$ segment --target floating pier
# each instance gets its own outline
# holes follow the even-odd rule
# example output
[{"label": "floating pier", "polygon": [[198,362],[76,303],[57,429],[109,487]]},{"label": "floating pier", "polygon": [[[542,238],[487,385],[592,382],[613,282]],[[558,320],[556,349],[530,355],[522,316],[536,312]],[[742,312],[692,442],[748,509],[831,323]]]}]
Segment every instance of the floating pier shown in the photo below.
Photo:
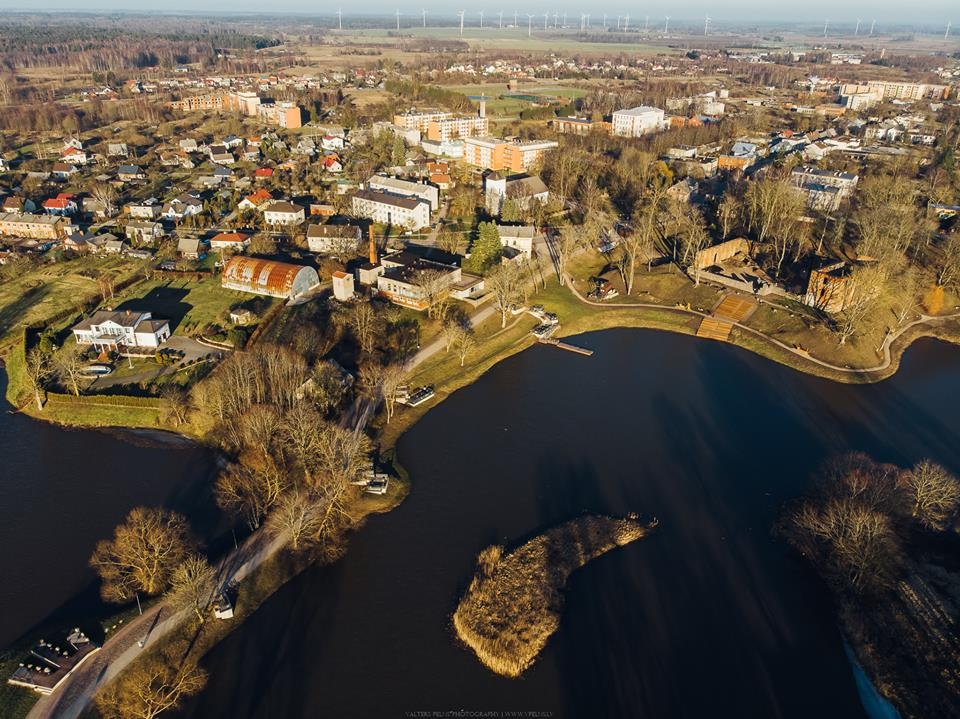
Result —
[{"label": "floating pier", "polygon": [[588,349],[572,345],[553,338],[541,338],[538,342],[545,344],[551,345],[564,350],[587,356],[592,356],[595,351]]}]

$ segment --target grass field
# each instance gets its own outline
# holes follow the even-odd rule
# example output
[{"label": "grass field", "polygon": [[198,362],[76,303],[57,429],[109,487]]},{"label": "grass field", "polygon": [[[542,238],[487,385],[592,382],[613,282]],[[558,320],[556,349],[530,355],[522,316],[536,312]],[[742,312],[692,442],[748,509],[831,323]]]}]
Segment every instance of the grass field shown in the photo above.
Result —
[{"label": "grass field", "polygon": [[484,95],[488,98],[486,104],[488,112],[494,115],[505,116],[516,116],[522,110],[533,106],[531,102],[525,100],[502,96],[508,93],[552,96],[566,100],[572,100],[587,95],[587,90],[573,86],[549,83],[545,84],[521,84],[515,92],[508,90],[506,84],[501,82],[457,85],[444,85],[445,89],[452,90],[468,96]]},{"label": "grass field", "polygon": [[[201,280],[160,278],[142,281],[132,286],[107,303],[118,309],[134,309],[151,311],[155,316],[171,320],[171,328],[175,334],[187,335],[196,333],[212,322],[228,327],[229,323],[225,314],[232,306],[252,301],[253,295],[221,288],[219,278],[213,276]],[[266,312],[277,300],[270,298],[262,298],[262,313]]]},{"label": "grass field", "polygon": [[33,267],[11,276],[0,283],[0,348],[6,346],[11,338],[17,335],[17,329],[26,326],[46,325],[52,318],[81,311],[83,306],[99,297],[101,290],[95,277],[100,274],[111,274],[118,282],[130,277],[140,270],[133,263],[117,258],[84,257],[75,260]]}]

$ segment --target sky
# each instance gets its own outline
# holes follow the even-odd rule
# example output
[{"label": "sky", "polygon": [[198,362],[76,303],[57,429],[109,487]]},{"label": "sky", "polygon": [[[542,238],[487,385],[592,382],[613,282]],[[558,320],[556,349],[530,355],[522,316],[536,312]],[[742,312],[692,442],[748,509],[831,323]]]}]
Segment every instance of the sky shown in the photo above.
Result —
[{"label": "sky", "polygon": [[826,18],[838,27],[847,24],[854,25],[857,17],[891,23],[945,26],[948,20],[954,20],[960,36],[960,2],[956,0],[918,0],[914,2],[855,0],[805,0],[793,3],[773,2],[766,0],[695,0],[679,3],[660,0],[650,3],[636,3],[623,0],[583,0],[573,2],[560,0],[463,0],[453,3],[442,0],[421,0],[415,4],[396,0],[367,0],[362,3],[342,3],[336,0],[319,3],[314,0],[274,0],[268,4],[255,0],[69,0],[35,0],[26,5],[20,0],[0,0],[0,7],[21,11],[42,10],[92,11],[107,10],[232,13],[241,12],[262,13],[266,12],[297,13],[331,17],[343,5],[345,18],[349,12],[367,14],[392,14],[398,9],[408,18],[419,17],[422,8],[433,14],[451,16],[461,7],[467,11],[467,19],[477,23],[477,11],[484,9],[488,18],[503,10],[505,18],[516,10],[520,13],[567,12],[568,18],[579,17],[580,12],[590,12],[593,18],[600,18],[604,12],[611,18],[627,13],[633,18],[662,18],[667,14],[678,20],[703,18],[707,13],[716,23],[749,21],[766,22],[793,20],[820,23]]}]

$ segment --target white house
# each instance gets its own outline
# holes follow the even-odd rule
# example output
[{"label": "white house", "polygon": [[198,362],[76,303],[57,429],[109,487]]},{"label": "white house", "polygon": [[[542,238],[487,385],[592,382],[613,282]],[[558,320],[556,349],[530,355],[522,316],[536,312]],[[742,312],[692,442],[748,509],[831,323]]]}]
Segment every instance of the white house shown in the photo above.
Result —
[{"label": "white house", "polygon": [[159,217],[161,212],[161,206],[155,201],[151,199],[141,203],[131,203],[126,206],[127,213],[131,218],[142,219],[155,219]]},{"label": "white house", "polygon": [[528,210],[532,207],[534,202],[545,203],[549,200],[549,191],[545,184],[539,176],[531,176],[523,174],[507,178],[494,171],[484,178],[484,191],[486,208],[492,215],[499,215],[505,202],[508,198],[516,202],[522,210]]},{"label": "white house", "polygon": [[165,236],[165,231],[162,224],[158,222],[150,220],[136,220],[128,222],[125,228],[125,233],[126,237],[136,244],[147,243],[152,243],[160,239]]},{"label": "white house", "polygon": [[264,208],[263,213],[266,224],[271,225],[288,225],[286,226],[298,225],[304,222],[305,217],[304,208],[285,201],[281,201],[272,204]]},{"label": "white house", "polygon": [[374,190],[360,190],[353,195],[352,202],[352,208],[355,216],[368,218],[380,223],[403,226],[411,230],[417,230],[430,224],[430,205],[427,201],[414,197],[408,197],[392,193]]},{"label": "white house", "polygon": [[504,247],[513,249],[524,255],[528,259],[532,257],[534,239],[537,233],[535,227],[531,226],[519,226],[497,225],[498,230],[501,242]]},{"label": "white house", "polygon": [[171,333],[168,320],[153,319],[150,312],[100,310],[71,329],[79,345],[91,345],[99,351],[118,351],[122,353],[132,348],[157,348],[170,337]]},{"label": "white house", "polygon": [[619,136],[638,137],[663,129],[665,125],[665,114],[663,109],[646,106],[639,106],[633,108],[618,110],[612,114],[612,133]]},{"label": "white house", "polygon": [[170,220],[179,220],[191,215],[199,214],[203,209],[203,202],[199,197],[187,193],[183,193],[165,204],[162,210],[162,216]]}]

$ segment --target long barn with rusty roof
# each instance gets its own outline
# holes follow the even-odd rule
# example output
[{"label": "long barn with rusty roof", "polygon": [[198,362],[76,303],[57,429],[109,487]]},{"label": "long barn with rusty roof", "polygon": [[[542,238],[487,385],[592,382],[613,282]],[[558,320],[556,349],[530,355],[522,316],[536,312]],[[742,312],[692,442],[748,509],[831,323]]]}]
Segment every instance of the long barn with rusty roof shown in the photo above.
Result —
[{"label": "long barn with rusty roof", "polygon": [[320,284],[318,272],[312,267],[243,256],[234,256],[225,265],[221,278],[222,288],[237,290],[245,292],[282,298],[295,299]]}]

